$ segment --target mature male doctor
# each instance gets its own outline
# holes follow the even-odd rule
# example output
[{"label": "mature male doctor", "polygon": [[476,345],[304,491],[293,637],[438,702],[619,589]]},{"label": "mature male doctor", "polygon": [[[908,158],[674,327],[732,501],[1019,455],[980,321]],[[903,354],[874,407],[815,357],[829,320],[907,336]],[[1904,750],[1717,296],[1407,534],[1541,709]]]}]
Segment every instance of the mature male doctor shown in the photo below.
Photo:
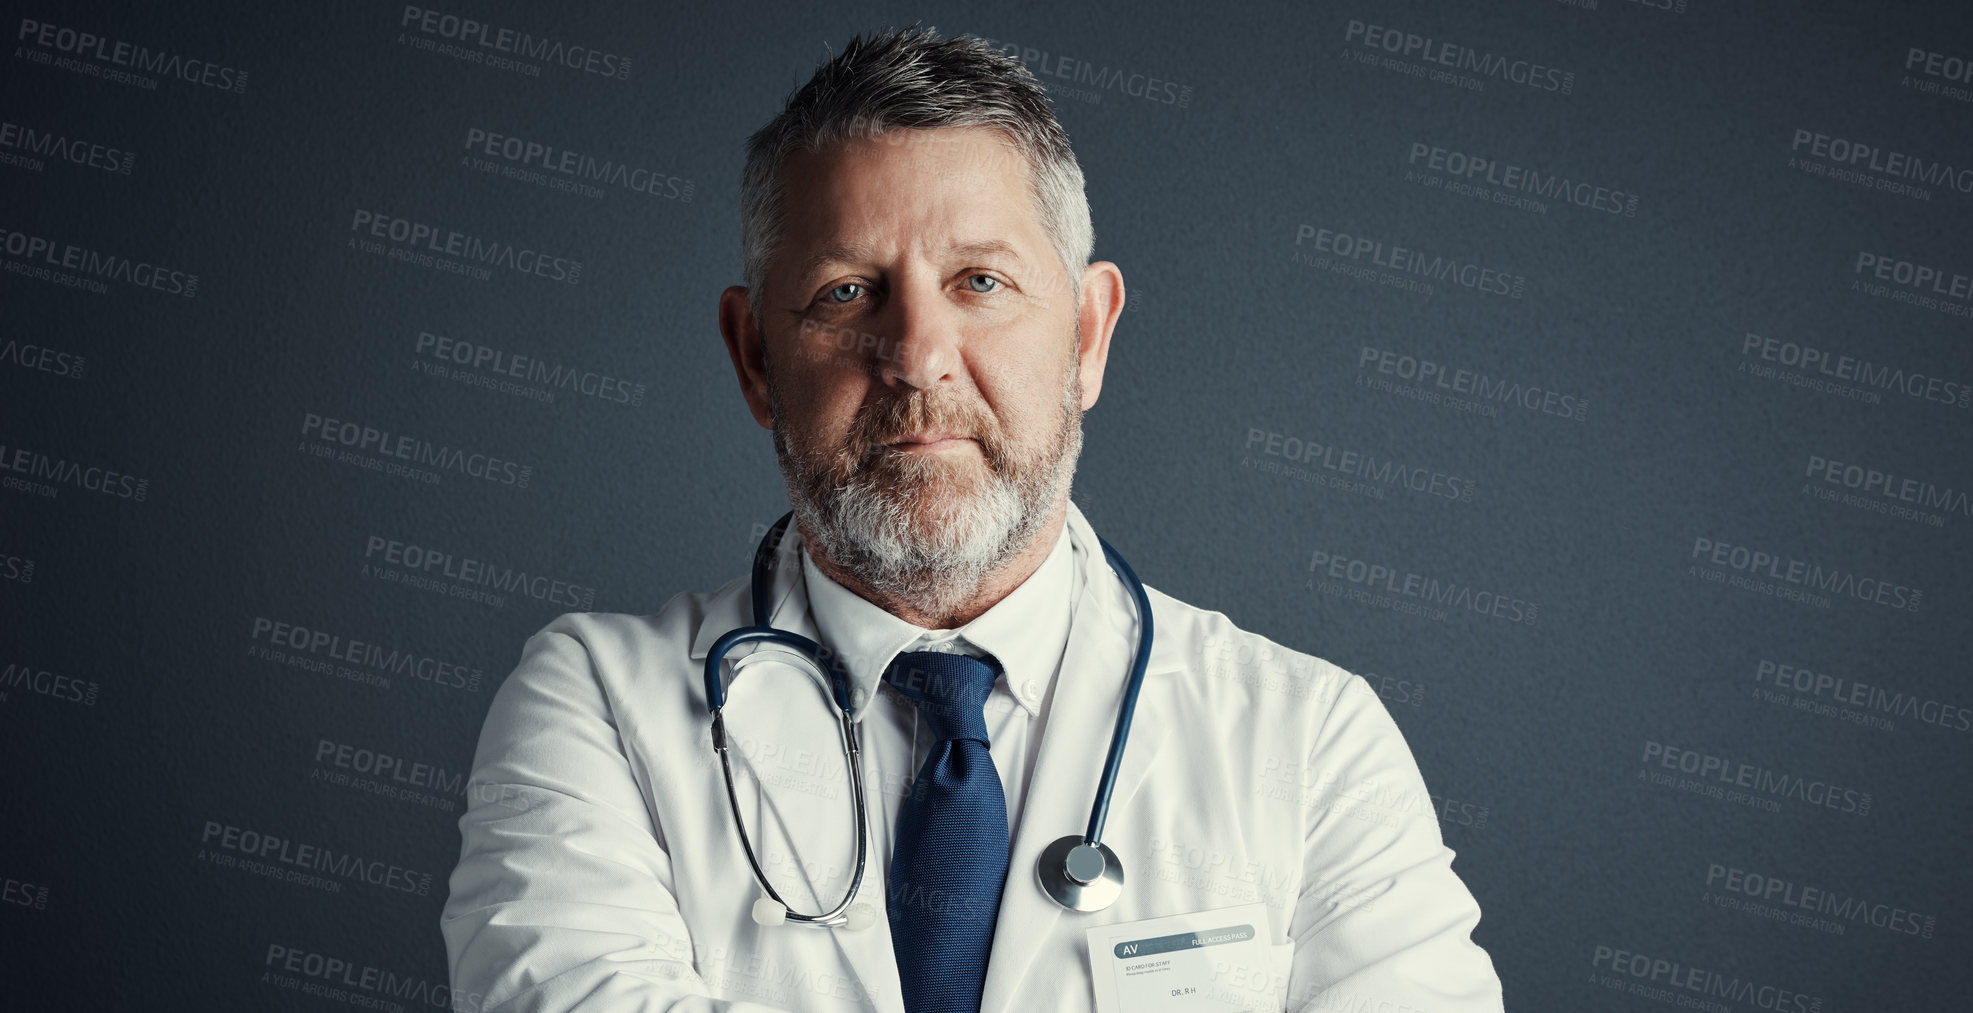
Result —
[{"label": "mature male doctor", "polygon": [[[1451,868],[1424,784],[1399,730],[1362,679],[1150,589],[1139,599],[1069,496],[1084,411],[1096,404],[1125,291],[1115,264],[1089,261],[1093,238],[1081,171],[1044,94],[1023,66],[981,41],[914,29],[851,42],[751,138],[742,193],[745,286],[724,292],[718,318],[748,409],[773,435],[795,526],[760,554],[766,616],[755,616],[747,578],[710,593],[680,593],[652,615],[564,614],[531,638],[486,716],[443,923],[453,987],[493,1010],[1212,1010],[1241,1008],[1456,1012],[1501,1009],[1500,985],[1488,956],[1469,939],[1480,909]],[[726,758],[714,751],[705,659],[728,630],[768,623],[819,643],[820,666],[778,643],[744,645],[719,664]],[[1144,629],[1136,602],[1148,600],[1154,632],[1122,757],[1105,770]],[[1104,774],[1115,774],[1100,847],[1079,851],[1073,877],[1053,844],[1080,845]]]}]

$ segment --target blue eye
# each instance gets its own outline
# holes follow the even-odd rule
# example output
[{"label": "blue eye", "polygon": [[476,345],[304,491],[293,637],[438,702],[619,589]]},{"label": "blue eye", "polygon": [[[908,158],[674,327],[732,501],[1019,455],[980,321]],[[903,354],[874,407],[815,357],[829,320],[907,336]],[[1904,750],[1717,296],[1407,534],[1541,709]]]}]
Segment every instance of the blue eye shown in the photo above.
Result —
[{"label": "blue eye", "polygon": [[[829,291],[827,297],[830,302],[841,303],[851,301],[860,293],[862,286],[857,283],[849,282],[837,285]],[[845,289],[854,290],[843,298],[835,298],[839,295],[843,294]]]},{"label": "blue eye", "polygon": [[[998,279],[982,274],[975,274],[968,277],[968,285],[971,290],[982,294],[996,290],[999,285]],[[991,288],[981,288],[972,284],[976,280],[984,280],[991,284]]]}]

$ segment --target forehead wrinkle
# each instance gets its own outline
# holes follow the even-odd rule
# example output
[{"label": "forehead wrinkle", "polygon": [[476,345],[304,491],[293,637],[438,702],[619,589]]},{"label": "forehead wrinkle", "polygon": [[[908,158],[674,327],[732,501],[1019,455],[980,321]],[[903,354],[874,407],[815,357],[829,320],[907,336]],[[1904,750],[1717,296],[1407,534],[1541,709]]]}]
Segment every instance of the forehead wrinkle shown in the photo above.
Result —
[{"label": "forehead wrinkle", "polygon": [[870,248],[864,244],[838,241],[825,244],[803,261],[796,276],[798,282],[806,281],[827,266],[837,263],[854,263],[870,260],[874,255]]}]

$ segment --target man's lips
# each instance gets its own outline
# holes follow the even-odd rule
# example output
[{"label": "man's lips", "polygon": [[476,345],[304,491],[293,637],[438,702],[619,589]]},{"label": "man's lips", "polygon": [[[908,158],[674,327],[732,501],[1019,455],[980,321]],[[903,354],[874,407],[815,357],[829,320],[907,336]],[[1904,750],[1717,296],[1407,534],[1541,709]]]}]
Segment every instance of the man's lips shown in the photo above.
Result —
[{"label": "man's lips", "polygon": [[913,434],[885,444],[891,448],[901,450],[936,450],[956,447],[973,442],[970,438],[956,433],[939,432],[933,433]]}]

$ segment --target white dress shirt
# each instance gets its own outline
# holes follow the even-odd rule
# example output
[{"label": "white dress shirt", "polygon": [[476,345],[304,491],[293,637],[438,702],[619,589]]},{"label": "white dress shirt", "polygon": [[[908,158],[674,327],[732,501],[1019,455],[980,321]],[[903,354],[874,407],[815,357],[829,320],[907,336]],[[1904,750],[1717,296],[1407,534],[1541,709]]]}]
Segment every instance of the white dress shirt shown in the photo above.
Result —
[{"label": "white dress shirt", "polygon": [[[911,742],[912,778],[936,743],[916,703],[884,685],[881,676],[899,653],[933,651],[992,657],[1002,669],[982,709],[992,758],[1008,805],[1010,834],[1017,834],[1027,788],[1047,720],[1048,706],[1072,628],[1073,603],[1080,588],[1079,547],[1074,545],[1065,524],[1048,556],[1030,577],[986,612],[955,630],[925,630],[889,613],[841,585],[817,568],[804,545],[800,555],[811,614],[823,642],[846,669],[852,685],[852,719],[859,722],[866,745],[876,735]],[[896,804],[909,789],[909,780],[885,786],[887,827],[879,833],[886,839],[895,826]]]}]

